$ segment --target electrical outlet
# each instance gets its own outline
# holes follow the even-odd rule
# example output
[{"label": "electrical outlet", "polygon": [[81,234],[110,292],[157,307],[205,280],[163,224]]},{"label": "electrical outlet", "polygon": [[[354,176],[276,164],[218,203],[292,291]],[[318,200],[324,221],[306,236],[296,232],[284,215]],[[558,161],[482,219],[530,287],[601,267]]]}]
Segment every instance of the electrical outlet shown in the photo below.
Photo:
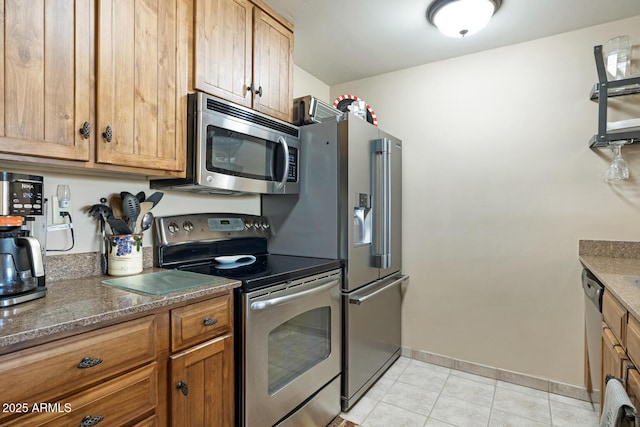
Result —
[{"label": "electrical outlet", "polygon": [[52,196],[51,211],[52,213],[51,224],[63,224],[66,222],[65,218],[60,214],[63,212],[70,212],[71,208],[70,201],[68,207],[62,208],[61,209],[57,195]]}]

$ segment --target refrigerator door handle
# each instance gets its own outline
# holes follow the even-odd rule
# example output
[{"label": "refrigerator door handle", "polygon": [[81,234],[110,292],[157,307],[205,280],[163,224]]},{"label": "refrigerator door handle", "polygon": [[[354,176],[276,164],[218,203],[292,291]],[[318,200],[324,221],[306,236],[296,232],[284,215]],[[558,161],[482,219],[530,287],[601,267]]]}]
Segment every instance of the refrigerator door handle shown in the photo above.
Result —
[{"label": "refrigerator door handle", "polygon": [[397,279],[386,285],[370,293],[361,296],[355,295],[349,298],[349,303],[359,305],[365,302],[369,299],[382,292],[407,280],[410,277],[407,275],[402,275]]},{"label": "refrigerator door handle", "polygon": [[290,159],[289,158],[289,148],[287,143],[283,137],[279,135],[277,142],[282,145],[284,153],[285,162],[284,164],[282,178],[280,182],[276,183],[276,188],[281,189],[283,188],[288,178],[289,164]]},{"label": "refrigerator door handle", "polygon": [[374,232],[372,249],[373,263],[375,267],[385,269],[391,267],[391,150],[391,141],[386,138],[380,138],[372,141],[373,198],[374,198],[373,209]]}]

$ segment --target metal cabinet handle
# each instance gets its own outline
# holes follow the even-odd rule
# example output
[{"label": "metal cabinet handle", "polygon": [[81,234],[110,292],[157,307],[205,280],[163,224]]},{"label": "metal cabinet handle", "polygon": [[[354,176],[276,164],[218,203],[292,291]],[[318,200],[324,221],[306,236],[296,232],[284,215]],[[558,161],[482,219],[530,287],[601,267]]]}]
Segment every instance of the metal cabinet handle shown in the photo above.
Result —
[{"label": "metal cabinet handle", "polygon": [[205,318],[203,321],[203,325],[206,326],[211,326],[216,324],[217,322],[218,324],[218,319],[216,318]]},{"label": "metal cabinet handle", "polygon": [[184,396],[187,396],[189,391],[188,392],[188,387],[186,383],[184,381],[180,381],[177,385],[177,387],[176,388],[181,391]]},{"label": "metal cabinet handle", "polygon": [[101,422],[104,418],[104,416],[94,416],[88,415],[83,418],[81,423],[79,427],[89,427],[94,426]]},{"label": "metal cabinet handle", "polygon": [[96,358],[84,357],[81,361],[77,366],[77,368],[82,369],[92,368],[93,367],[102,363],[104,359],[100,358]]},{"label": "metal cabinet handle", "polygon": [[102,135],[105,140],[110,143],[112,140],[113,132],[111,126],[108,125]]},{"label": "metal cabinet handle", "polygon": [[79,129],[80,134],[81,134],[84,139],[89,139],[91,130],[91,127],[89,122],[85,121],[83,124],[82,128]]},{"label": "metal cabinet handle", "polygon": [[256,90],[252,82],[247,88],[248,92],[253,92],[255,96],[256,95],[260,97],[261,97],[263,93],[262,86],[258,86],[260,87]]}]

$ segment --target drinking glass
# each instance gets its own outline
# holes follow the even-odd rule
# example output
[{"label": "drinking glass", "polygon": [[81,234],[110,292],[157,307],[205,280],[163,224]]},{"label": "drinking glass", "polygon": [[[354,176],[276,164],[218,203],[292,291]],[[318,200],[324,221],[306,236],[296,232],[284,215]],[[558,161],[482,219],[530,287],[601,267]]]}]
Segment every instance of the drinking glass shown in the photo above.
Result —
[{"label": "drinking glass", "polygon": [[627,165],[621,154],[621,148],[627,141],[622,140],[620,141],[613,141],[609,143],[609,145],[614,154],[611,164],[605,172],[603,176],[604,181],[610,183],[614,183],[619,181],[629,179],[629,170]]}]

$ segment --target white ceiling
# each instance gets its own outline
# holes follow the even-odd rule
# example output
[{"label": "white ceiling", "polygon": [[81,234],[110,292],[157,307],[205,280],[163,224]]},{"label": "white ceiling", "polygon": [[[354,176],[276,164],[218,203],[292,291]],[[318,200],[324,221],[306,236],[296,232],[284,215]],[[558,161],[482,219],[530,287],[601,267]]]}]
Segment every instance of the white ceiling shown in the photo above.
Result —
[{"label": "white ceiling", "polygon": [[264,0],[269,5],[295,25],[294,63],[327,84],[332,85],[485,50],[518,43],[621,19],[640,14],[640,0],[505,0],[487,27],[480,32],[466,39],[456,39],[443,36],[426,20],[426,10],[431,0]]}]

